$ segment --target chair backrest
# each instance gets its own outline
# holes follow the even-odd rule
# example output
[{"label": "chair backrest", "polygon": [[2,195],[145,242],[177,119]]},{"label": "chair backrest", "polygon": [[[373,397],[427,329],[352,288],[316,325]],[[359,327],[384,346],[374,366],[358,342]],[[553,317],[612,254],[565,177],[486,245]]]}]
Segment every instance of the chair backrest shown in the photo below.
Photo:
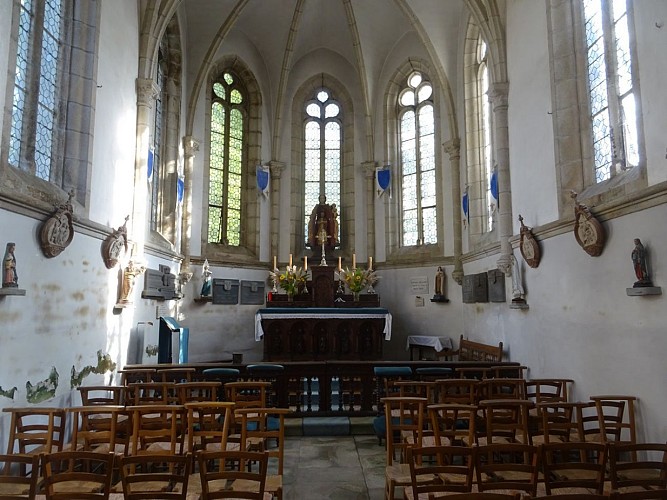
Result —
[{"label": "chair backrest", "polygon": [[[225,498],[231,498],[238,499],[242,498],[260,500],[264,499],[268,459],[267,453],[259,452],[252,452],[237,450],[229,450],[214,452],[202,452],[198,454],[198,459],[202,490],[201,495],[202,500]],[[242,491],[233,490],[230,486],[236,480],[241,480],[252,485],[252,486]],[[249,464],[258,464],[256,470],[251,469]]]},{"label": "chair backrest", "polygon": [[445,404],[476,404],[477,400],[477,388],[479,385],[479,381],[474,379],[459,378],[457,379],[437,379],[435,387],[437,402]]},{"label": "chair backrest", "polygon": [[214,451],[225,450],[227,446],[227,441],[230,429],[234,404],[230,402],[191,402],[184,405],[187,412],[187,451],[193,454],[202,450]]},{"label": "chair backrest", "polygon": [[667,443],[620,443],[614,442],[608,444],[610,476],[611,485],[613,490],[619,490],[623,488],[636,487],[659,489],[667,490]]},{"label": "chair backrest", "polygon": [[126,407],[131,417],[132,425],[132,431],[130,441],[130,454],[134,455],[151,454],[182,454],[184,438],[183,425],[185,421],[185,408],[180,405],[144,405]]},{"label": "chair backrest", "polygon": [[491,490],[516,490],[525,491],[534,497],[536,493],[539,471],[538,448],[532,445],[512,443],[502,443],[479,446],[475,448],[475,467],[478,491],[483,492]]},{"label": "chair backrest", "polygon": [[[251,442],[259,443],[259,449],[264,452],[270,457],[276,457],[278,461],[277,466],[277,471],[278,475],[283,475],[284,452],[285,430],[284,419],[287,414],[291,413],[291,409],[281,408],[253,408],[251,409],[242,409],[236,410],[237,416],[241,417],[241,442],[247,451]],[[276,439],[276,447],[272,449],[270,441]]]},{"label": "chair backrest", "polygon": [[583,441],[580,437],[582,433],[579,422],[575,419],[578,403],[563,402],[555,402],[539,403],[536,406],[538,411],[539,419],[538,428],[533,438],[533,443],[566,442],[571,440],[576,441]]},{"label": "chair backrest", "polygon": [[193,382],[185,382],[177,383],[175,387],[178,404],[183,404],[196,401],[203,401],[214,402],[218,400],[218,390],[222,387],[222,382],[212,381],[197,381]]},{"label": "chair backrest", "polygon": [[72,416],[72,446],[82,450],[108,453],[113,452],[119,454],[125,454],[129,440],[130,431],[129,418],[124,406],[112,405],[92,405],[94,406],[71,407],[66,410]]},{"label": "chair backrest", "polygon": [[192,376],[196,371],[196,367],[188,367],[175,365],[177,366],[168,368],[158,367],[156,370],[156,378],[163,382],[171,382],[173,383],[188,382],[192,381]]},{"label": "chair backrest", "polygon": [[112,475],[114,468],[115,457],[113,453],[99,453],[87,451],[62,451],[42,454],[42,464],[44,481],[42,487],[48,500],[71,500],[75,498],[98,499],[108,499],[111,487]]},{"label": "chair backrest", "polygon": [[480,409],[484,412],[485,428],[484,432],[486,440],[486,444],[492,444],[498,442],[518,442],[526,444],[530,444],[530,436],[528,420],[529,409],[533,406],[533,403],[524,399],[497,399],[493,400],[483,400],[479,402]]},{"label": "chair backrest", "polygon": [[489,400],[500,399],[526,399],[526,381],[522,378],[493,378],[480,381],[477,388],[478,394],[478,400],[489,399]]},{"label": "chair backrest", "polygon": [[568,385],[574,382],[570,379],[562,379],[552,378],[550,379],[531,379],[526,381],[526,397],[535,403],[563,402],[567,402],[569,397],[568,392]]},{"label": "chair backrest", "polygon": [[77,388],[80,394],[82,402],[82,406],[103,405],[118,405],[123,404],[124,398],[125,386],[81,386]]},{"label": "chair backrest", "polygon": [[473,405],[451,404],[436,404],[427,406],[427,411],[429,418],[430,426],[433,432],[436,445],[465,446],[471,446],[476,443],[476,423],[478,406]]},{"label": "chair backrest", "polygon": [[175,399],[175,383],[171,382],[134,382],[127,385],[126,392],[126,404],[135,406],[144,405],[167,405]]},{"label": "chair backrest", "polygon": [[36,454],[45,452],[62,451],[65,437],[66,413],[65,409],[60,408],[34,407],[32,408],[6,408],[2,410],[11,413],[11,418],[7,454],[15,453],[14,447],[18,447],[17,452],[23,454]]},{"label": "chair backrest", "polygon": [[229,382],[224,384],[226,401],[235,403],[237,409],[251,407],[267,407],[267,392],[271,385],[269,381],[239,381],[237,382]]},{"label": "chair backrest", "polygon": [[[387,465],[392,465],[397,456],[395,452],[399,452],[399,456],[406,461],[405,449],[410,446],[421,446],[424,428],[425,409],[428,402],[426,398],[404,397],[388,397],[381,400],[384,405],[386,432]],[[410,441],[404,438],[411,435]]]},{"label": "chair backrest", "polygon": [[446,499],[461,500],[520,500],[522,497],[520,493],[513,494],[507,493],[486,493],[474,492],[472,493],[462,493],[448,494]]},{"label": "chair backrest", "polygon": [[594,490],[598,495],[603,493],[606,469],[606,447],[603,443],[587,442],[551,442],[543,444],[540,448],[541,460],[546,492],[548,495],[555,494],[554,490],[563,489],[582,488],[588,490]]},{"label": "chair backrest", "polygon": [[409,380],[392,380],[386,379],[388,385],[387,390],[387,394],[391,393],[396,396],[405,397],[415,397],[426,398],[430,403],[435,402],[434,398],[435,390],[435,381]]},{"label": "chair backrest", "polygon": [[36,494],[38,482],[40,478],[40,455],[34,454],[29,456],[25,455],[11,454],[0,454],[0,499],[6,500],[24,498],[34,499]]},{"label": "chair backrest", "polygon": [[167,500],[172,499],[185,500],[187,496],[188,484],[192,463],[192,457],[190,453],[183,455],[166,454],[160,455],[127,456],[120,459],[120,473],[124,497],[125,500],[163,499]]},{"label": "chair backrest", "polygon": [[605,442],[620,442],[632,444],[637,443],[634,405],[637,398],[633,396],[605,395],[591,396],[591,400],[595,402],[603,438]]},{"label": "chair backrest", "polygon": [[[431,498],[439,493],[450,492],[472,492],[474,473],[474,448],[466,446],[434,446],[432,447],[413,447],[407,449],[407,458],[410,470],[412,495],[414,499],[423,498]],[[439,481],[433,481],[434,476]]]}]

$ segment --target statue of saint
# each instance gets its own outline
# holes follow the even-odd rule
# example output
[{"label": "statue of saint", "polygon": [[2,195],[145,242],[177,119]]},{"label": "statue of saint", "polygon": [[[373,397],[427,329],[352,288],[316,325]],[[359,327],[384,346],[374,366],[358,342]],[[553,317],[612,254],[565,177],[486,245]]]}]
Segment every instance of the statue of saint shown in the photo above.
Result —
[{"label": "statue of saint", "polygon": [[3,260],[3,274],[2,287],[18,287],[18,277],[16,269],[16,260],[14,252],[15,250],[15,243],[11,242],[7,243],[6,250]]},{"label": "statue of saint", "polygon": [[445,274],[442,267],[438,267],[435,275],[434,288],[434,294],[437,296],[444,296],[445,280]]},{"label": "statue of saint", "polygon": [[211,272],[207,258],[203,264],[202,271],[202,278],[203,280],[201,292],[201,297],[206,297],[211,296],[212,290],[212,270]]},{"label": "statue of saint", "polygon": [[311,248],[315,250],[322,247],[322,239],[326,239],[323,246],[328,250],[333,250],[338,244],[338,217],[337,208],[335,204],[330,205],[326,204],[326,195],[320,195],[319,202],[312,210],[308,226],[308,243]]},{"label": "statue of saint", "polygon": [[512,302],[523,302],[525,293],[522,283],[521,271],[516,257],[512,254],[511,258],[512,262]]},{"label": "statue of saint", "polygon": [[650,281],[647,267],[646,250],[639,238],[635,238],[634,241],[635,246],[631,253],[631,257],[637,281],[634,285],[635,287],[644,286],[651,286],[651,281]]}]

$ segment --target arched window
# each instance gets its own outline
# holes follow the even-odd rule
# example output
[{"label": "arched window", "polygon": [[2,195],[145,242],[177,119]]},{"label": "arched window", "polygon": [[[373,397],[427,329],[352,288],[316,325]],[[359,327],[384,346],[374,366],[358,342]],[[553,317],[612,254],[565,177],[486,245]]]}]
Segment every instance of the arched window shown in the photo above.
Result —
[{"label": "arched window", "polygon": [[587,71],[594,159],[595,181],[599,183],[606,180],[623,171],[638,165],[640,161],[636,85],[636,71],[633,66],[633,59],[630,41],[633,27],[629,20],[629,14],[626,0],[583,0],[583,10]]},{"label": "arched window", "polygon": [[[304,125],[305,151],[304,208],[305,208],[304,231],[307,240],[310,210],[319,203],[320,196],[325,196],[327,205],[335,204],[339,208],[341,201],[342,126],[342,112],[340,104],[333,98],[330,91],[325,88],[320,88],[311,99],[307,100],[304,108],[306,116]],[[340,242],[340,228],[337,240]]]},{"label": "arched window", "polygon": [[212,86],[211,122],[208,207],[208,224],[207,239],[208,243],[219,243],[231,246],[241,245],[243,174],[243,168],[247,147],[247,101],[246,92],[239,77],[230,71],[224,71],[214,82]]},{"label": "arched window", "polygon": [[166,91],[167,64],[165,58],[165,53],[164,44],[161,44],[158,57],[155,80],[158,90],[155,104],[154,125],[152,153],[149,163],[150,199],[150,228],[153,232],[159,230],[160,212],[160,193],[162,182],[162,164],[164,141],[164,98]]},{"label": "arched window", "polygon": [[414,71],[408,75],[398,99],[400,172],[401,186],[401,238],[402,246],[411,246],[437,243],[438,218],[436,209],[435,130],[433,95],[433,87],[420,71]]},{"label": "arched window", "polygon": [[480,36],[478,43],[477,60],[479,67],[477,80],[479,109],[481,156],[483,187],[482,191],[485,201],[485,206],[482,215],[483,221],[482,228],[483,232],[493,231],[497,205],[496,198],[497,194],[492,187],[495,181],[492,148],[492,125],[489,101],[489,74],[487,56],[487,45]]}]

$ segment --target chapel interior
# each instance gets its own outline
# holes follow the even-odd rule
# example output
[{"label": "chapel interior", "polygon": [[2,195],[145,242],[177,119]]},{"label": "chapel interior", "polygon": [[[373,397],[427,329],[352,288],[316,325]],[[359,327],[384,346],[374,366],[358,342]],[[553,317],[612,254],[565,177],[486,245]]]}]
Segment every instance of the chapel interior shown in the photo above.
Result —
[{"label": "chapel interior", "polygon": [[[125,368],[166,363],[208,368],[268,363],[301,366],[309,384],[328,370],[363,366],[370,374],[356,393],[366,416],[376,411],[373,372],[376,366],[446,367],[463,341],[502,347],[502,361],[519,366],[525,379],[569,379],[571,401],[588,401],[594,394],[631,396],[638,441],[667,442],[667,317],[663,289],[667,284],[667,92],[667,3],[663,0],[184,0],[6,0],[0,3],[0,131],[0,248],[4,248],[0,316],[0,454],[10,443],[11,408],[66,408],[81,405],[80,387],[123,384]],[[414,347],[421,336],[438,343]],[[356,269],[363,285],[353,289]],[[321,394],[319,404],[337,402]],[[303,278],[292,290],[287,280]]]}]

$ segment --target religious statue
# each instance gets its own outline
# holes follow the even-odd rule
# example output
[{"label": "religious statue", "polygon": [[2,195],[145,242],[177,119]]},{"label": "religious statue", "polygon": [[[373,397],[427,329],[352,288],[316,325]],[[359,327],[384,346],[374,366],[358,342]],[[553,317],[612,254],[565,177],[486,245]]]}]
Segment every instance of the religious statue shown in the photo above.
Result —
[{"label": "religious statue", "polygon": [[512,305],[517,306],[523,306],[526,302],[524,296],[525,294],[522,282],[521,270],[518,262],[514,254],[511,255],[512,269]]},{"label": "religious statue", "polygon": [[45,221],[42,224],[39,231],[39,240],[40,246],[44,254],[47,258],[51,258],[60,254],[71,242],[74,235],[72,199],[74,195],[73,189],[69,194],[68,200],[57,208],[56,212]]},{"label": "religious statue", "polygon": [[319,202],[312,210],[308,226],[308,245],[314,250],[321,248],[323,244],[325,249],[331,251],[338,245],[338,215],[337,208],[335,204],[330,205],[326,204],[326,195],[320,195]]},{"label": "religious statue", "polygon": [[146,266],[138,261],[131,258],[126,266],[122,271],[122,279],[120,297],[117,307],[125,307],[128,305],[132,304],[132,294],[137,276],[143,274],[146,270]]},{"label": "religious statue", "polygon": [[634,283],[633,287],[649,287],[653,286],[648,273],[646,250],[639,238],[635,238],[634,241],[635,246],[631,253],[631,257],[637,281]]},{"label": "religious statue", "polygon": [[575,204],[574,210],[575,216],[574,235],[576,240],[583,249],[591,256],[598,256],[603,252],[606,237],[604,228],[587,206],[578,202],[577,199],[578,194],[574,191],[571,191],[571,196],[574,200]]},{"label": "religious statue", "polygon": [[203,264],[202,271],[202,280],[203,280],[201,292],[201,297],[207,297],[211,296],[212,290],[212,270],[211,272],[207,258]]},{"label": "religious statue", "polygon": [[15,243],[11,242],[7,243],[6,250],[3,260],[3,274],[2,287],[10,287],[14,288],[18,287],[18,277],[16,267],[16,260],[14,252],[15,250]]},{"label": "religious statue", "polygon": [[108,269],[112,269],[118,262],[121,254],[127,252],[128,246],[127,230],[126,225],[129,219],[129,215],[126,216],[124,224],[117,229],[105,239],[102,245],[102,254],[105,265]]}]

